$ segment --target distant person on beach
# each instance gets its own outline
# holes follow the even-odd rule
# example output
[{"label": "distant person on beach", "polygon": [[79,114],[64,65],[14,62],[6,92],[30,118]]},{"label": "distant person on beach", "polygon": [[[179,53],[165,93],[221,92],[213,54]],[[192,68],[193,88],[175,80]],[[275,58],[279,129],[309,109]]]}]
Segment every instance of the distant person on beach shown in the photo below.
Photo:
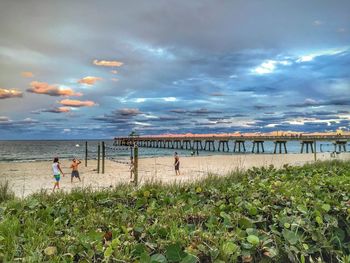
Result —
[{"label": "distant person on beach", "polygon": [[78,169],[78,165],[81,164],[81,161],[75,158],[72,161],[72,163],[70,167],[72,169],[71,178],[71,183],[73,182],[73,178],[76,177],[78,178],[80,182],[81,182],[81,181]]},{"label": "distant person on beach", "polygon": [[179,167],[180,165],[179,157],[176,151],[174,157],[175,159],[174,164],[176,177],[178,175],[180,175]]},{"label": "distant person on beach", "polygon": [[134,164],[134,160],[132,156],[130,158],[130,164],[129,168],[130,172],[130,182],[134,182],[134,168],[135,170]]},{"label": "distant person on beach", "polygon": [[53,161],[52,167],[53,171],[54,179],[55,179],[55,183],[53,188],[53,192],[56,188],[59,189],[60,189],[59,183],[61,176],[61,174],[64,178],[64,174],[61,169],[59,164],[59,160],[58,157],[55,157]]}]

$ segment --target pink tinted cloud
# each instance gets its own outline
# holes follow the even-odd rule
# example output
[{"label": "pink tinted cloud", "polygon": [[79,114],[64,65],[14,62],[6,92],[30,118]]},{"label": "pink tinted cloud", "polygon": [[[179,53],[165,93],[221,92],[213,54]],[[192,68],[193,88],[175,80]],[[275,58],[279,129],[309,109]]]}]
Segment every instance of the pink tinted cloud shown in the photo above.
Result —
[{"label": "pink tinted cloud", "polygon": [[47,83],[43,82],[34,81],[30,83],[31,87],[27,89],[27,92],[39,94],[43,94],[51,96],[81,96],[84,94],[73,91],[71,88],[63,88],[59,87],[56,85],[51,85]]},{"label": "pink tinted cloud", "polygon": [[75,100],[65,99],[58,102],[64,106],[73,107],[91,107],[96,105],[96,103],[92,101],[86,100],[88,101]]},{"label": "pink tinted cloud", "polygon": [[119,72],[116,70],[111,70],[112,75],[113,74],[117,74]]},{"label": "pink tinted cloud", "polygon": [[83,78],[79,80],[78,79],[78,83],[84,84],[87,85],[94,85],[97,81],[101,81],[103,79],[99,77],[90,76],[88,76]]},{"label": "pink tinted cloud", "polygon": [[0,99],[5,99],[18,97],[22,97],[23,95],[23,93],[17,90],[13,89],[4,89],[0,88]]},{"label": "pink tinted cloud", "polygon": [[123,65],[123,62],[118,61],[114,61],[100,60],[100,61],[95,59],[93,62],[93,64],[98,66],[113,67],[119,67]]},{"label": "pink tinted cloud", "polygon": [[25,72],[21,72],[21,76],[26,78],[30,78],[34,77],[34,74],[32,72],[26,71]]},{"label": "pink tinted cloud", "polygon": [[111,81],[116,82],[118,82],[120,80],[116,78],[111,78]]}]

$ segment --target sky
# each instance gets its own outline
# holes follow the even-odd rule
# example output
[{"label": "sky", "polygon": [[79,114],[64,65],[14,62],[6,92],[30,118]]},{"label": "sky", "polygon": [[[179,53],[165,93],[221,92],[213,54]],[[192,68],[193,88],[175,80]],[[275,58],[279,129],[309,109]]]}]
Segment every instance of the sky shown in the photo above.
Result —
[{"label": "sky", "polygon": [[199,1],[177,0],[120,1],[64,0],[1,0],[0,8],[0,139],[80,139],[111,138],[129,134],[132,130],[140,134],[255,132],[285,131],[320,132],[350,129],[350,1],[346,0],[205,0]]}]

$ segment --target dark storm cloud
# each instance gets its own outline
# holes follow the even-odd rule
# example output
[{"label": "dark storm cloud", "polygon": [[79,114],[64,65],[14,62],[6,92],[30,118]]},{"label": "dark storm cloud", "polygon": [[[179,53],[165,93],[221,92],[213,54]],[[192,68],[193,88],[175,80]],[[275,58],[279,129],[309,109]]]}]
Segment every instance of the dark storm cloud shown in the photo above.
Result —
[{"label": "dark storm cloud", "polygon": [[123,108],[112,111],[110,114],[105,114],[102,116],[93,117],[92,120],[104,123],[117,125],[122,124],[124,129],[126,124],[128,127],[132,125],[132,121],[139,115],[143,114],[139,109],[135,108]]},{"label": "dark storm cloud", "polygon": [[[47,112],[50,113],[67,113],[71,111],[71,109],[67,107],[51,107],[53,108],[40,109],[32,111],[30,112],[33,114],[38,114]],[[61,122],[65,120],[66,119],[56,119]]]}]

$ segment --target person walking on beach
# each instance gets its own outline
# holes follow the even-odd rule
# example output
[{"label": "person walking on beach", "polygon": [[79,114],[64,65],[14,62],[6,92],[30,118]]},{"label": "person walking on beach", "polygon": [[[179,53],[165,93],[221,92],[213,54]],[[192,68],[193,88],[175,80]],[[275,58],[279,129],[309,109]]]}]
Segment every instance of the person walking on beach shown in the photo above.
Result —
[{"label": "person walking on beach", "polygon": [[75,158],[72,161],[72,163],[70,167],[72,169],[71,178],[71,183],[73,182],[73,178],[76,177],[78,178],[80,182],[81,182],[81,181],[78,169],[78,165],[81,164],[81,161]]},{"label": "person walking on beach", "polygon": [[179,167],[180,165],[179,157],[176,151],[174,156],[175,160],[174,164],[175,170],[176,177],[178,175],[180,175]]},{"label": "person walking on beach", "polygon": [[55,185],[54,183],[53,192],[56,188],[59,189],[60,189],[59,182],[62,174],[63,178],[64,176],[64,174],[61,169],[59,164],[59,160],[58,157],[55,157],[53,161],[52,167],[53,171],[53,175],[55,180]]}]

